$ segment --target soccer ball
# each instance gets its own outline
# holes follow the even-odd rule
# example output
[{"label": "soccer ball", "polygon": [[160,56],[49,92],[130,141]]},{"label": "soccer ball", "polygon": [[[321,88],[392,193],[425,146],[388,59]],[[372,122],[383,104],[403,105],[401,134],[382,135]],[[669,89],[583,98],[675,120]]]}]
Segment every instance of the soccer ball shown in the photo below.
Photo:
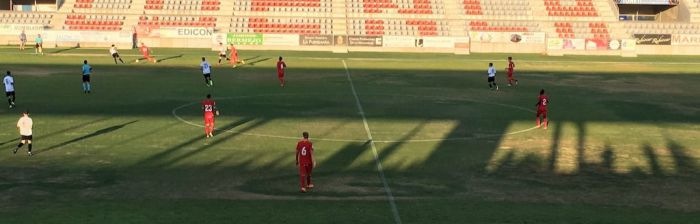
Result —
[{"label": "soccer ball", "polygon": [[139,59],[137,59],[134,61],[138,63],[139,61]]},{"label": "soccer ball", "polygon": [[215,112],[216,116],[219,116],[220,114],[220,112],[218,110]]}]

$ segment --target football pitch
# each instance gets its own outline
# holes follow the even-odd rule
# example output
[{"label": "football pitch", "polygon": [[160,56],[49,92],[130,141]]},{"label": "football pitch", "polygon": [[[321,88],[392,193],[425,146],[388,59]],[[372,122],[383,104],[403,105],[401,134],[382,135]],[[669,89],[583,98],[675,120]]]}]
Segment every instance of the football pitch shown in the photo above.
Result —
[{"label": "football pitch", "polygon": [[[0,223],[697,223],[700,218],[700,65],[699,57],[666,56],[630,58],[608,57],[514,55],[518,87],[508,87],[505,81],[506,54],[475,54],[467,56],[444,54],[354,53],[340,54],[317,52],[243,51],[239,54],[247,63],[234,69],[229,66],[216,66],[216,52],[200,49],[153,49],[159,63],[136,62],[137,50],[120,51],[127,64],[115,64],[105,49],[47,49],[48,55],[38,56],[6,47],[0,49],[0,71],[10,70],[14,75],[18,108],[0,107]],[[303,131],[310,132],[318,165],[314,170],[315,187],[310,193],[300,194],[294,148]],[[26,146],[13,156],[19,137],[15,124],[24,109],[30,110],[34,123],[34,157],[26,156]],[[222,114],[216,118],[215,138],[205,142],[200,101],[210,92]],[[550,97],[548,130],[535,129],[535,105],[540,88]],[[84,58],[94,67],[91,95],[82,93],[80,71]],[[198,64],[204,55],[213,66],[214,87],[205,87]],[[280,88],[274,67],[278,56],[284,56],[287,64],[287,87]],[[490,91],[486,79],[487,63],[495,62],[500,91]]]}]

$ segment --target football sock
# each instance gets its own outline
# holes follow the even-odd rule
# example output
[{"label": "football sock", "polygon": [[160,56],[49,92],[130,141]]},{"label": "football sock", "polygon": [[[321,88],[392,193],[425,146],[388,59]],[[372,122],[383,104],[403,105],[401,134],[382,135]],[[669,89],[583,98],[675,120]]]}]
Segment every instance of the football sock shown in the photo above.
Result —
[{"label": "football sock", "polygon": [[18,149],[22,147],[24,144],[23,143],[19,143],[17,146]]},{"label": "football sock", "polygon": [[83,85],[83,90],[84,92],[87,91],[87,87],[85,82],[81,85]]},{"label": "football sock", "polygon": [[90,83],[86,83],[86,89],[88,92],[91,91],[91,87]]},{"label": "football sock", "polygon": [[8,103],[11,107],[13,101],[9,96],[8,99]]},{"label": "football sock", "polygon": [[28,152],[30,152],[31,154],[32,148],[32,144],[30,144],[32,143],[28,144]]},{"label": "football sock", "polygon": [[540,118],[538,117],[537,116],[536,121],[537,126],[540,126]]},{"label": "football sock", "polygon": [[[117,59],[115,57],[114,60],[115,64],[117,64]],[[120,60],[121,60],[121,59],[120,58]]]},{"label": "football sock", "polygon": [[[119,60],[123,65],[124,63],[124,62],[120,57]],[[115,62],[116,64],[116,61]]]}]

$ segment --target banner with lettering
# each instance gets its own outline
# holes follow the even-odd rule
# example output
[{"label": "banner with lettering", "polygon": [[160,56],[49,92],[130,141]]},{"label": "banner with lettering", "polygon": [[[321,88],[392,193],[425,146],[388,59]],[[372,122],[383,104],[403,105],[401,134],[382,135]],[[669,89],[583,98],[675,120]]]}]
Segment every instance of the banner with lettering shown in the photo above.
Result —
[{"label": "banner with lettering", "polygon": [[636,39],[637,45],[671,45],[672,41],[671,34],[634,34],[634,38]]}]

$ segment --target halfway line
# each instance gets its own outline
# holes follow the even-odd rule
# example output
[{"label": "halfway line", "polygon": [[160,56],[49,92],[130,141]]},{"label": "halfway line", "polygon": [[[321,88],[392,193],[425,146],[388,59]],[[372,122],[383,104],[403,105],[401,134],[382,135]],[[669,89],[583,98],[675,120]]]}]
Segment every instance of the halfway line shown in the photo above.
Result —
[{"label": "halfway line", "polygon": [[345,61],[346,60],[342,60],[351,89],[355,99],[358,110],[362,118],[367,135],[369,141],[372,149],[374,158],[380,178],[381,178],[393,214],[394,220],[396,224],[402,224],[395,201],[394,197],[386,179],[377,151],[376,146],[373,140],[371,132],[365,114],[364,110],[360,102],[360,100],[355,88],[347,65]]}]

